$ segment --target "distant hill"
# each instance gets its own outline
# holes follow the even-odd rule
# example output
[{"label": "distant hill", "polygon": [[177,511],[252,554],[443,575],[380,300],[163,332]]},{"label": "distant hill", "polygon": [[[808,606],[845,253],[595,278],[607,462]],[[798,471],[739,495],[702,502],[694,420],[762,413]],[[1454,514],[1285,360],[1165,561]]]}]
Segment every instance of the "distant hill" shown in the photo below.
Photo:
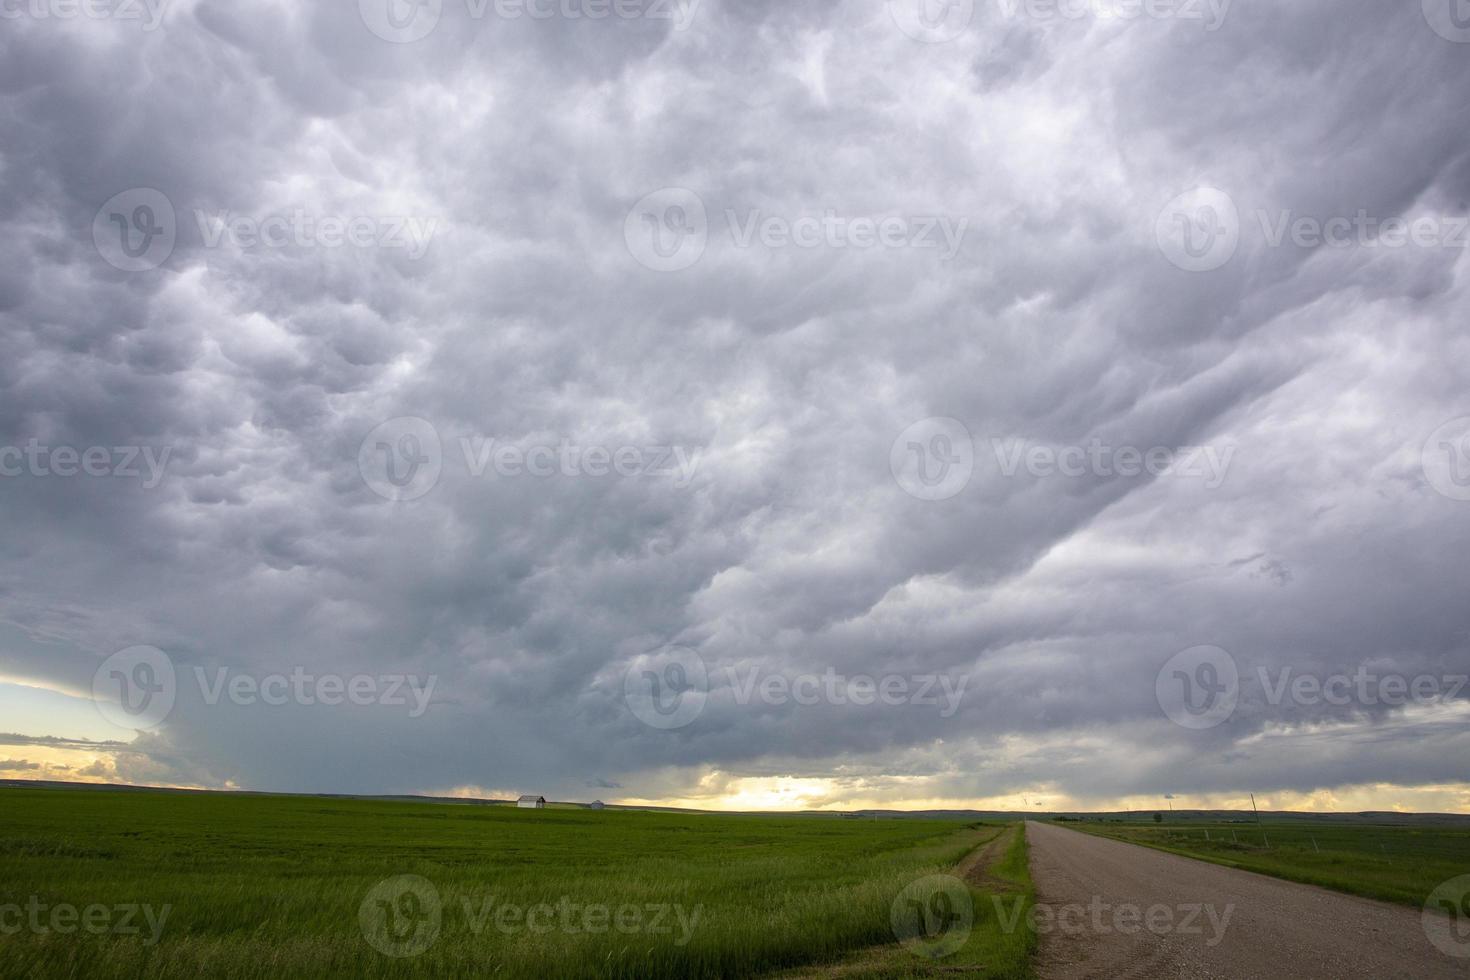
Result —
[{"label": "distant hill", "polygon": [[[842,813],[850,818],[915,819],[1011,820],[1022,819],[1100,822],[1098,821],[1152,823],[1154,813],[1162,813],[1169,822],[1255,823],[1255,814],[1249,810],[1180,810],[1156,809],[1127,811],[1049,811],[1038,809],[1031,811],[965,810],[911,810],[867,809]],[[1423,825],[1470,825],[1470,814],[1442,813],[1410,813],[1389,811],[1339,812],[1278,811],[1261,810],[1261,818],[1275,822],[1298,822],[1302,821],[1406,826]]]},{"label": "distant hill", "polygon": [[[1152,822],[1154,813],[1163,813],[1170,822],[1254,823],[1255,815],[1249,810],[1146,810],[1091,812],[1087,811],[1014,811],[950,809],[928,810],[867,809],[848,811],[745,811],[780,816],[840,817],[850,819],[904,819],[1009,820],[1026,819],[1072,821]],[[317,798],[417,802],[472,806],[513,805],[513,800],[398,794],[283,793],[279,792],[193,789],[43,780],[0,779],[0,788],[43,788],[94,791],[271,796],[296,796]],[[1261,811],[1261,818],[1275,822],[1303,821],[1404,826],[1470,826],[1470,814],[1440,813],[1409,813],[1390,811],[1341,812]],[[688,813],[728,812],[666,806],[606,803],[606,809]],[[548,801],[548,807],[586,807],[585,803]]]}]

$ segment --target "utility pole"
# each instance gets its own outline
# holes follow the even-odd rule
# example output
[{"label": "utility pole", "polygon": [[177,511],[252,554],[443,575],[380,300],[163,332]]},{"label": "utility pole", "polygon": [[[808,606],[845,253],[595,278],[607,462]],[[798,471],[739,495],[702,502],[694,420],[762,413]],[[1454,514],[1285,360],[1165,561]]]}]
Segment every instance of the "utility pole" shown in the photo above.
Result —
[{"label": "utility pole", "polygon": [[1266,848],[1269,849],[1269,840],[1261,823],[1258,810],[1256,804],[1253,793],[1251,793],[1251,798],[1253,810],[1255,814],[1258,826],[1261,830]]}]

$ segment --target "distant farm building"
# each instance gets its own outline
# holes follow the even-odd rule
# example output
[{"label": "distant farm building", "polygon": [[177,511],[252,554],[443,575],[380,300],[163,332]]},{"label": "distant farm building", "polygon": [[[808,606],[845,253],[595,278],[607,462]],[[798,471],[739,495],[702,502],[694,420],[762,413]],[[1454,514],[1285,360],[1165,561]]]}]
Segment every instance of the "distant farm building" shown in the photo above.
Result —
[{"label": "distant farm building", "polygon": [[516,803],[519,808],[544,808],[546,801],[544,797],[533,795],[521,795]]},{"label": "distant farm building", "polygon": [[600,800],[596,800],[589,804],[589,809],[596,810],[600,810],[605,809],[605,804]]}]

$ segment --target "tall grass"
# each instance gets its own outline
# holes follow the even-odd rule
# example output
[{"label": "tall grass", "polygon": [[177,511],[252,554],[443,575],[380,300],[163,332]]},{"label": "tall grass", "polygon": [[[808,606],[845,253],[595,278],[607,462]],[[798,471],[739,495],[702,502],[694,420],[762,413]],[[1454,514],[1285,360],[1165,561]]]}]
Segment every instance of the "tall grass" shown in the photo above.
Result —
[{"label": "tall grass", "polygon": [[785,980],[852,980],[896,980],[962,976],[986,980],[1032,980],[1032,958],[1038,942],[1027,915],[1035,900],[1029,865],[1029,850],[1022,824],[1015,824],[997,846],[1004,848],[970,887],[972,919],[963,945],[952,949],[945,947],[943,955],[931,960],[890,940],[850,952],[830,962],[781,974]]},{"label": "tall grass", "polygon": [[[852,947],[892,941],[889,906],[913,878],[951,866],[988,831],[956,821],[901,820],[860,821],[811,816],[708,815],[493,807],[281,797],[0,789],[0,905],[168,905],[168,917],[156,946],[137,935],[62,935],[29,927],[0,936],[0,976],[253,977],[281,976],[716,977],[746,976],[831,958]],[[431,882],[440,910],[438,936],[417,956],[388,956],[370,945],[359,922],[360,909],[377,883],[407,874]],[[588,931],[593,921],[573,915],[542,930],[494,920],[494,909],[559,904],[642,910],[637,929]]]},{"label": "tall grass", "polygon": [[1230,866],[1382,900],[1420,906],[1436,886],[1470,869],[1470,831],[1460,827],[1391,826],[1387,825],[1265,821],[1264,826],[1195,822],[1146,826],[1083,821],[1070,827]]},{"label": "tall grass", "polygon": [[1005,851],[989,870],[988,877],[994,884],[975,895],[975,932],[964,954],[965,960],[977,966],[977,975],[996,980],[1025,980],[1032,976],[1031,960],[1037,946],[1037,937],[1028,924],[1028,912],[1034,904],[1034,891],[1029,864],[1029,846],[1022,823],[1017,829]]}]

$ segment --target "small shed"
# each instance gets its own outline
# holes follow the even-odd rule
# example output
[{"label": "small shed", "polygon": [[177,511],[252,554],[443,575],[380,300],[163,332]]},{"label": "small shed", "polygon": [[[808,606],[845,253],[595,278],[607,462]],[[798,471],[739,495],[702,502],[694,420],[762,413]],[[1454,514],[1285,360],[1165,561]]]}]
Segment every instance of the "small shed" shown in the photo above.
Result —
[{"label": "small shed", "polygon": [[589,804],[589,809],[596,810],[601,810],[605,809],[605,805],[603,801],[599,800],[595,800]]},{"label": "small shed", "polygon": [[544,797],[535,795],[522,795],[518,798],[517,807],[522,808],[545,808],[546,801]]}]

